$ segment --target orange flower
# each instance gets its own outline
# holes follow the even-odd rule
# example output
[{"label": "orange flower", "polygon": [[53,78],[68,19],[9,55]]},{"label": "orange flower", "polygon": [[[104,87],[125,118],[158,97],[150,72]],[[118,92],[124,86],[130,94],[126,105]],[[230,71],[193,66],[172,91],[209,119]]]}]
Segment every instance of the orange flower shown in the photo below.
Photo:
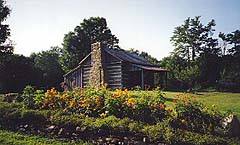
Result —
[{"label": "orange flower", "polygon": [[70,107],[74,107],[76,104],[76,100],[74,99],[73,98],[70,102]]},{"label": "orange flower", "polygon": [[173,99],[173,102],[176,103],[177,103],[177,99]]},{"label": "orange flower", "polygon": [[60,95],[59,93],[59,98],[63,100],[69,99],[67,98],[70,97],[66,94]]},{"label": "orange flower", "polygon": [[162,111],[165,110],[166,105],[162,103],[159,105],[159,109]]},{"label": "orange flower", "polygon": [[130,98],[126,99],[127,100],[123,103],[125,104],[126,104],[126,105],[131,107],[131,106],[135,105],[136,101],[137,102],[135,98]]},{"label": "orange flower", "polygon": [[100,106],[101,104],[101,98],[97,96],[95,99],[95,104],[96,102],[97,106]]},{"label": "orange flower", "polygon": [[171,109],[167,109],[167,112],[170,113],[173,111]]}]

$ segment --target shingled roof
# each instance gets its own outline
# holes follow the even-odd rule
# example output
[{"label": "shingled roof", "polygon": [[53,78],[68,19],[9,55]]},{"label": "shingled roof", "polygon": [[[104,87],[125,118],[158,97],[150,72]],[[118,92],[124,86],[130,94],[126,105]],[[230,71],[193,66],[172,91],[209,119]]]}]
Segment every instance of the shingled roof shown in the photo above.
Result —
[{"label": "shingled roof", "polygon": [[123,61],[131,62],[131,63],[150,66],[154,66],[158,67],[157,66],[151,63],[147,60],[144,58],[134,53],[131,53],[122,49],[115,49],[105,48],[104,50],[115,57]]}]

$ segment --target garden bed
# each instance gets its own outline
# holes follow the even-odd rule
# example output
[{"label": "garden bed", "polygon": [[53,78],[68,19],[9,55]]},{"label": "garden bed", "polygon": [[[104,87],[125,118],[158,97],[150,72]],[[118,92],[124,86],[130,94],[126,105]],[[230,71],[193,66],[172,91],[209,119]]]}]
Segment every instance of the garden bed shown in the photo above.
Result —
[{"label": "garden bed", "polygon": [[20,102],[15,101],[0,102],[0,115],[1,129],[10,130],[16,132],[21,132],[27,134],[31,134],[54,138],[63,139],[69,141],[82,139],[81,140],[96,144],[110,143],[115,144],[180,144],[239,144],[240,142],[238,138],[227,137],[227,131],[222,128],[220,122],[223,115],[214,108],[209,108],[197,101],[189,94],[183,94],[177,95],[178,99],[172,99],[174,105],[168,108],[164,95],[161,90],[157,89],[150,93],[141,91],[137,92],[130,92],[127,90],[122,90],[110,91],[104,88],[98,89],[88,88],[83,90],[79,89],[72,91],[62,92],[57,92],[54,88],[46,92],[38,90],[36,91],[30,87],[25,89],[21,99],[17,98]]}]

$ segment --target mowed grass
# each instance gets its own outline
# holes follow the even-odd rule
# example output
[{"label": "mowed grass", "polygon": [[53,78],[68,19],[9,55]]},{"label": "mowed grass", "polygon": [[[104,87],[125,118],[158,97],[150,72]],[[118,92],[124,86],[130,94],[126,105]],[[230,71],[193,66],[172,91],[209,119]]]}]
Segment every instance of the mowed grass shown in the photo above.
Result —
[{"label": "mowed grass", "polygon": [[[220,92],[197,92],[194,94],[191,95],[198,97],[196,98],[208,107],[216,106],[216,108],[220,111],[224,113],[229,112],[231,112],[235,114],[240,118],[240,93],[236,93]],[[168,101],[165,103],[170,107],[174,106],[173,105],[173,101],[172,103],[171,99],[177,99],[177,94],[183,93],[181,92],[164,92],[166,97]]]},{"label": "mowed grass", "polygon": [[0,130],[0,144],[3,145],[53,145],[51,144],[58,145],[74,145],[91,144],[89,143],[85,143],[82,141],[69,141],[57,139],[51,139],[44,137],[34,135],[30,135],[19,133],[17,133],[9,131],[4,130]]}]

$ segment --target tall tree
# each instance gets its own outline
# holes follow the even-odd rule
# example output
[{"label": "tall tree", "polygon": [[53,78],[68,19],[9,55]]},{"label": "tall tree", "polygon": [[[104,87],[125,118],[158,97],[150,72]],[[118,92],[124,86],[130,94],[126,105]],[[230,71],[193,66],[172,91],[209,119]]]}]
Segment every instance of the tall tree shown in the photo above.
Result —
[{"label": "tall tree", "polygon": [[[218,74],[220,69],[215,69],[218,64],[218,57],[220,52],[220,48],[218,46],[218,40],[213,38],[212,37],[214,31],[213,27],[215,26],[215,22],[216,21],[212,20],[205,25],[202,24],[200,20],[200,16],[193,18],[187,18],[181,26],[176,27],[171,38],[172,43],[175,48],[173,52],[174,55],[179,57],[187,61],[186,66],[181,66],[181,71],[175,73],[176,77],[186,82],[189,86],[189,87],[193,86],[197,83],[210,83],[206,81],[212,80],[210,82],[212,83],[216,81],[217,77],[213,77],[212,73],[213,74]],[[176,75],[180,73],[182,75]],[[219,75],[214,75],[217,76]]]},{"label": "tall tree", "polygon": [[213,41],[217,41],[213,39],[212,40],[211,36],[214,30],[215,31],[212,26],[215,26],[215,22],[216,21],[212,20],[205,26],[203,25],[200,20],[200,16],[196,16],[195,18],[188,18],[185,20],[183,25],[176,27],[171,38],[171,41],[174,47],[175,47],[174,52],[175,53],[183,58],[187,59],[188,61],[192,60],[193,62],[199,55],[199,54],[206,50],[207,46],[208,45]]},{"label": "tall tree", "polygon": [[235,89],[238,90],[240,89],[240,49],[240,30],[237,30],[233,32],[228,34],[220,33],[219,36],[224,42],[225,46],[224,44],[223,48],[226,53],[222,56],[222,64],[221,77],[221,81],[235,83],[236,87]]},{"label": "tall tree", "polygon": [[39,78],[37,78],[41,81],[37,83],[38,87],[43,87],[41,88],[47,89],[53,87],[60,89],[60,84],[63,80],[63,71],[59,62],[60,55],[59,48],[57,47],[51,47],[51,49],[46,51],[44,51],[37,53],[32,54],[31,57],[34,61],[34,65],[39,71],[40,69],[40,74],[41,74]]},{"label": "tall tree", "polygon": [[234,55],[232,56],[236,56],[240,55],[240,30],[237,30],[233,32],[228,34],[223,34],[225,33],[220,32],[219,36],[226,44],[231,45],[226,48],[225,46],[224,48],[227,49],[227,54]]},{"label": "tall tree", "polygon": [[4,0],[0,0],[0,92],[2,91],[6,91],[7,87],[7,80],[6,75],[9,75],[6,68],[7,67],[7,63],[12,56],[11,56],[13,52],[13,47],[10,45],[6,43],[7,38],[9,37],[10,33],[9,25],[3,23],[10,14],[10,10],[8,6],[6,6],[6,2]]},{"label": "tall tree", "polygon": [[9,7],[6,6],[6,2],[4,0],[0,0],[0,55],[2,55],[2,53],[12,53],[13,51],[13,47],[10,45],[5,43],[10,34],[10,32],[9,25],[5,24],[3,24],[3,23],[10,14],[10,10]]},{"label": "tall tree", "polygon": [[119,41],[116,36],[112,34],[110,29],[107,27],[107,23],[105,18],[99,17],[92,17],[88,19],[84,19],[82,23],[80,23],[80,26],[76,26],[74,30],[66,34],[64,37],[63,47],[61,59],[61,63],[64,71],[66,72],[77,66],[80,60],[88,54],[91,50],[91,44],[97,42],[101,42],[102,44],[112,48],[119,48],[118,43]]},{"label": "tall tree", "polygon": [[10,54],[6,54],[4,59],[0,60],[1,64],[2,64],[0,70],[0,93],[13,92],[21,92],[23,88],[27,85],[36,85],[37,83],[38,78],[36,77],[38,72],[37,73],[37,69],[34,67],[34,63],[32,59],[28,57],[22,56],[24,55]]},{"label": "tall tree", "polygon": [[118,44],[119,42],[119,41],[116,36],[112,34],[110,29],[108,28],[106,19],[102,17],[91,17],[88,19],[84,19],[82,23],[80,25],[82,29],[87,36],[90,41],[89,41],[91,44],[96,42],[100,42],[108,47],[113,48],[119,48]]}]

